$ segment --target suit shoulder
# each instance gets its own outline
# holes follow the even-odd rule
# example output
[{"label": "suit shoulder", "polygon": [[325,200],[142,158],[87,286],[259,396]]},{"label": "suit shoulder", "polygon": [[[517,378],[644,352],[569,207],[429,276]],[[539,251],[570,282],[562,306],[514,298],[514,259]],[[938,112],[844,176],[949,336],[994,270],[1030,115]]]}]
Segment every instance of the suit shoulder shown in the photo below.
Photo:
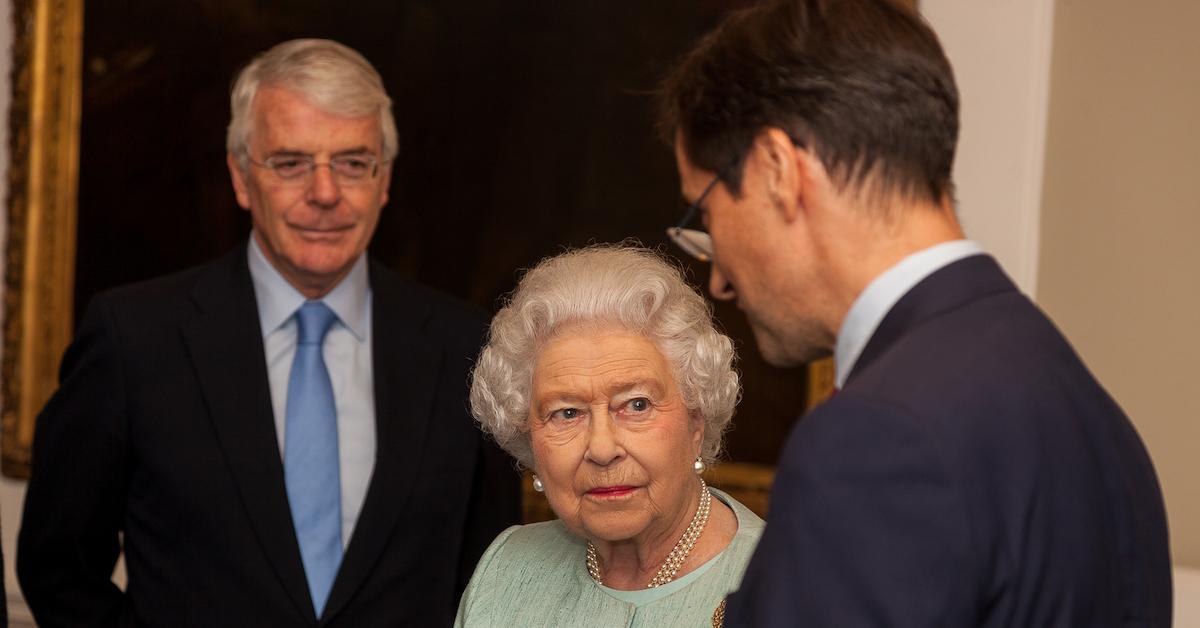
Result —
[{"label": "suit shoulder", "polygon": [[100,307],[115,312],[119,315],[142,314],[148,316],[161,317],[188,305],[189,297],[200,278],[225,260],[213,261],[169,274],[108,289],[96,294],[89,303],[89,308]]},{"label": "suit shoulder", "polygon": [[925,322],[906,333],[861,372],[854,374],[846,387],[879,400],[889,400],[915,409],[925,403],[941,408],[951,407],[957,403],[978,403],[981,396],[1011,400],[1043,390],[1041,382],[1050,381],[1068,374],[1074,378],[1091,379],[1090,375],[1068,342],[1046,316],[1023,295],[1012,293],[983,300]]},{"label": "suit shoulder", "polygon": [[480,307],[457,297],[415,282],[409,282],[412,291],[429,304],[439,316],[449,317],[452,322],[479,328],[486,326],[489,320],[487,313]]},{"label": "suit shoulder", "polygon": [[450,294],[402,277],[379,262],[373,260],[370,267],[372,285],[373,289],[404,304],[420,303],[430,310],[434,324],[458,332],[469,330],[479,333],[486,327],[490,318],[482,308]]}]

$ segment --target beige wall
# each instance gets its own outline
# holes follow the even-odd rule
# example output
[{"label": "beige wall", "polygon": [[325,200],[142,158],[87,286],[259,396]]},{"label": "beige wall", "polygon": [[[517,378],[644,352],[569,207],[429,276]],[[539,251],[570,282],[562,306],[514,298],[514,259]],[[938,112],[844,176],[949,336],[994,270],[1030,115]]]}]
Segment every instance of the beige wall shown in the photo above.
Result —
[{"label": "beige wall", "polygon": [[1056,7],[1043,198],[1037,299],[1067,334],[1094,372],[1131,416],[1149,447],[1166,495],[1176,564],[1200,567],[1200,364],[1200,143],[1200,3],[1193,0],[1058,0]]},{"label": "beige wall", "polygon": [[957,188],[958,212],[968,236],[980,242],[1002,265],[1026,294],[1036,293],[1039,218],[1053,20],[1053,0],[920,0],[920,10],[937,33],[954,68],[961,101],[961,133],[953,173]]}]

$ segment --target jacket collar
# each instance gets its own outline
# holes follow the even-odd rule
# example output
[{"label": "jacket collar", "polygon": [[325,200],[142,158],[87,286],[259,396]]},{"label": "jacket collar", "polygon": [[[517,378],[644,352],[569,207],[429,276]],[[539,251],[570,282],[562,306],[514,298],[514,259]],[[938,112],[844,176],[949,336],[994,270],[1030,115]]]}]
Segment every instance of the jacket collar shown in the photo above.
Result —
[{"label": "jacket collar", "polygon": [[974,255],[954,262],[937,270],[919,282],[900,298],[884,317],[870,337],[846,379],[846,389],[851,386],[855,378],[910,331],[941,314],[951,311],[984,297],[1003,292],[1016,292],[1017,288],[990,255]]}]

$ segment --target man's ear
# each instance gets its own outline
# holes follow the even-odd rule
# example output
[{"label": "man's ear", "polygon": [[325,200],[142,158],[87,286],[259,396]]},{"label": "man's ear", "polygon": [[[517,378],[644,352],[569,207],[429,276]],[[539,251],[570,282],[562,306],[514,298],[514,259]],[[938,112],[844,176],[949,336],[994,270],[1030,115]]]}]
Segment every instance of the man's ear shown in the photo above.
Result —
[{"label": "man's ear", "polygon": [[394,160],[380,165],[379,175],[382,179],[380,183],[382,190],[380,201],[380,207],[386,206],[389,199],[390,180],[392,173]]},{"label": "man's ear", "polygon": [[803,209],[804,184],[807,179],[805,169],[810,166],[803,158],[808,152],[795,146],[788,135],[781,128],[769,127],[762,130],[755,139],[754,146],[755,158],[762,170],[766,190],[773,204],[783,212],[784,219],[789,223],[795,220]]},{"label": "man's ear", "polygon": [[243,170],[239,161],[232,152],[227,152],[227,165],[230,172],[233,187],[238,204],[244,209],[250,210],[250,197],[245,178],[246,174]]}]

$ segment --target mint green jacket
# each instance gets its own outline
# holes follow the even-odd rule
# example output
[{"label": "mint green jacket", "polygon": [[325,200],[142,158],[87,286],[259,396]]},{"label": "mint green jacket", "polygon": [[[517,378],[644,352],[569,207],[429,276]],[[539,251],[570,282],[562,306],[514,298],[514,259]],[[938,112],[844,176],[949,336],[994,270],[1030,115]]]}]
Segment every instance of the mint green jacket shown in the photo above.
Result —
[{"label": "mint green jacket", "polygon": [[459,627],[550,627],[559,628],[656,627],[711,627],[713,613],[726,594],[736,589],[763,529],[763,520],[723,492],[713,489],[713,495],[729,506],[737,516],[738,530],[729,545],[708,569],[691,583],[663,598],[638,606],[617,599],[596,584],[587,573],[584,562],[585,541],[569,532],[560,521],[511,527],[500,534],[482,557],[461,600],[455,625]]}]

